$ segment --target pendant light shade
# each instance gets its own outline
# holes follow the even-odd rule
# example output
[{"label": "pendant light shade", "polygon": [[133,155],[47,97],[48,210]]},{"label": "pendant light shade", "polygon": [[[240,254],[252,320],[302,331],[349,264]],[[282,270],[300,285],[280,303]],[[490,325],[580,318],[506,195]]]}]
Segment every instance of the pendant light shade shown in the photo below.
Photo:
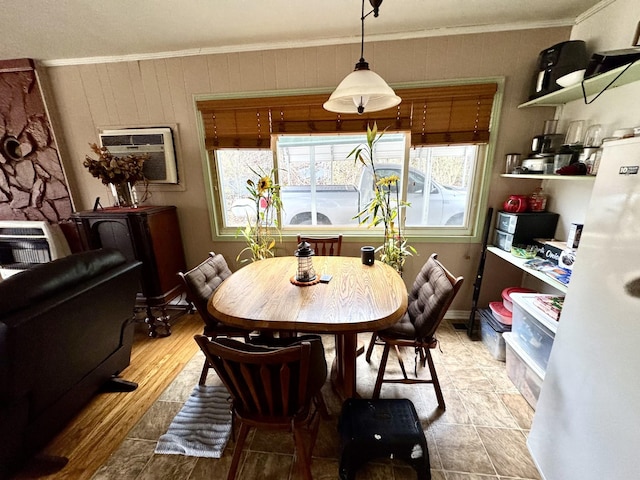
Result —
[{"label": "pendant light shade", "polygon": [[373,112],[391,108],[399,104],[401,100],[382,78],[377,74],[369,69],[369,65],[364,58],[364,19],[373,12],[376,18],[382,0],[369,0],[374,9],[365,16],[364,11],[364,0],[362,0],[361,33],[361,57],[353,72],[346,76],[323,105],[326,110],[337,113],[353,113],[362,114],[366,111]]},{"label": "pendant light shade", "polygon": [[365,110],[369,112],[373,112],[393,107],[399,104],[401,100],[387,84],[382,77],[367,68],[358,70],[357,65],[355,70],[342,80],[342,81],[331,95],[329,99],[323,106],[326,110],[337,113],[355,113],[362,114]]}]

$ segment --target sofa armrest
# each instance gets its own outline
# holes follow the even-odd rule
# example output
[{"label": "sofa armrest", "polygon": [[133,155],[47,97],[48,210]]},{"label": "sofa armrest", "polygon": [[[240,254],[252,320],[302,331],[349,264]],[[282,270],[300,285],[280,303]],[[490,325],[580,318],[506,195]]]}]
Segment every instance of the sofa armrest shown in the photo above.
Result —
[{"label": "sofa armrest", "polygon": [[72,286],[92,278],[115,267],[126,263],[126,259],[120,251],[112,249],[99,249],[80,253],[68,256],[46,263],[38,265],[33,268],[12,276],[0,283],[0,320],[16,311],[20,310]]}]

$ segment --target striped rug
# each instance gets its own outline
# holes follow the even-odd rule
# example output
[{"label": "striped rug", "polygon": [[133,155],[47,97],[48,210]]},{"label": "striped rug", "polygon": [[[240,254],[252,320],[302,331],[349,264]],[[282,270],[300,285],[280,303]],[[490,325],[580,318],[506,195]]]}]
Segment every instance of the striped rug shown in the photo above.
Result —
[{"label": "striped rug", "polygon": [[155,453],[162,454],[174,454],[199,457],[220,458],[228,440],[231,430],[231,417],[228,392],[224,386],[203,386],[197,385],[183,407],[173,420],[165,434],[160,437],[156,446]]}]

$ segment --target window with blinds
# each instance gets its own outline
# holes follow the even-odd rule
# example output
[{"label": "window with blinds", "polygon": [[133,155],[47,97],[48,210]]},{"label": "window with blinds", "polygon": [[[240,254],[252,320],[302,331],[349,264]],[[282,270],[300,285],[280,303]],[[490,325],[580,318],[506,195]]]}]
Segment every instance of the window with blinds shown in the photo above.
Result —
[{"label": "window with blinds", "polygon": [[322,229],[323,233],[356,231],[359,236],[380,235],[375,230],[359,226],[356,214],[368,201],[371,185],[360,165],[348,153],[364,143],[367,126],[376,122],[380,131],[386,130],[383,141],[377,143],[376,163],[382,172],[399,175],[402,199],[412,205],[401,215],[408,234],[419,236],[461,236],[473,234],[477,213],[474,209],[482,182],[476,181],[486,162],[486,145],[489,141],[494,100],[498,89],[498,83],[477,83],[460,85],[396,89],[402,101],[397,107],[360,116],[331,113],[321,108],[329,94],[292,95],[198,100],[196,104],[201,116],[207,150],[212,154],[215,185],[210,185],[215,213],[212,217],[220,233],[233,233],[255,214],[255,206],[247,199],[246,183],[257,171],[277,173],[284,208],[279,223],[285,233],[289,229],[297,233]]},{"label": "window with blinds", "polygon": [[486,143],[489,138],[491,113],[497,84],[491,83],[462,85],[419,88],[395,89],[403,101],[395,108],[360,116],[336,114],[323,109],[322,105],[329,94],[299,95],[207,100],[197,101],[197,107],[202,116],[207,149],[226,148],[270,148],[271,134],[363,133],[368,125],[377,122],[379,130],[411,131],[411,146],[428,145],[442,145]]}]

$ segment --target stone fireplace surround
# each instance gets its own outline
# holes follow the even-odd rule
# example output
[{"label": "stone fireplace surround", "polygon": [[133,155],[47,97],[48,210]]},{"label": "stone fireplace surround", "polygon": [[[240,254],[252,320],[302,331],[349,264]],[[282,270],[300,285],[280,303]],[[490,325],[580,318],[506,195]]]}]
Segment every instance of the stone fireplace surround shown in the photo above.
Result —
[{"label": "stone fireplace surround", "polygon": [[58,224],[70,218],[72,211],[72,205],[58,150],[39,84],[34,62],[29,59],[0,61],[0,220],[40,220]]}]

